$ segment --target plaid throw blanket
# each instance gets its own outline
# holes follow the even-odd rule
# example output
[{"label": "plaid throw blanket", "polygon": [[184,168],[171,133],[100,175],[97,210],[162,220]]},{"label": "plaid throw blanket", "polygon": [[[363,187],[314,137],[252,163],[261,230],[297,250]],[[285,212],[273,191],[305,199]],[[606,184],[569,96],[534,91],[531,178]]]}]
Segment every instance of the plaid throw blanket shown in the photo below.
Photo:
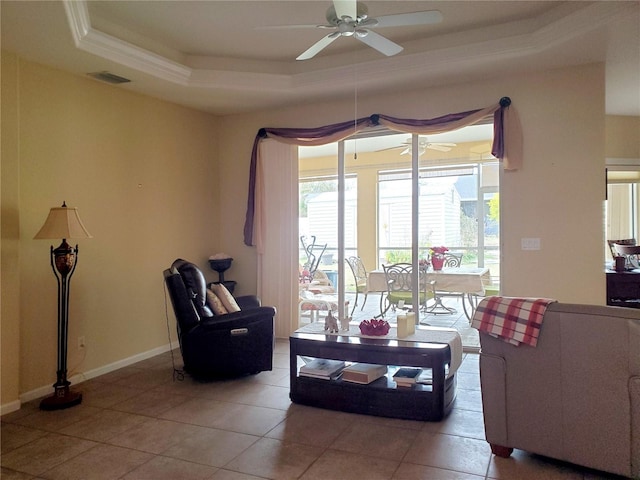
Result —
[{"label": "plaid throw blanket", "polygon": [[548,305],[557,301],[552,299],[512,298],[508,297],[492,296],[482,300],[474,312],[471,326],[495,337],[501,338],[510,343],[516,345],[524,344],[536,347],[539,332],[544,314]]}]

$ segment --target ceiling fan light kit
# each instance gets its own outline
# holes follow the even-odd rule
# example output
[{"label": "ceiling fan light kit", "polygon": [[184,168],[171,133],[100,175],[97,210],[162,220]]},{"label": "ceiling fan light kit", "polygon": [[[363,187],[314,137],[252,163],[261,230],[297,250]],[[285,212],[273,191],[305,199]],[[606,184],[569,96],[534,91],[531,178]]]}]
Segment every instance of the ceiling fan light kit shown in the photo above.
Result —
[{"label": "ceiling fan light kit", "polygon": [[318,28],[336,30],[318,41],[296,58],[296,60],[306,60],[312,58],[334,41],[341,36],[352,37],[373,48],[386,56],[394,56],[403,50],[402,46],[371,30],[375,28],[426,25],[442,22],[442,13],[436,10],[382,16],[375,18],[369,17],[367,6],[363,3],[352,0],[334,0],[333,5],[328,8],[326,15],[327,24],[321,25],[292,25],[272,28]]}]

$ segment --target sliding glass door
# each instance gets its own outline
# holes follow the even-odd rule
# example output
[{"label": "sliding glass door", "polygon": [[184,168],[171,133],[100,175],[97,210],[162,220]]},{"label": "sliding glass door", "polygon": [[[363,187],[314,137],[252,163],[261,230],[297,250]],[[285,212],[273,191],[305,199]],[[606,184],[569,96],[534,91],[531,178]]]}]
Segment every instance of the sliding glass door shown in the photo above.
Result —
[{"label": "sliding glass door", "polygon": [[[365,302],[366,276],[363,283],[345,260],[357,256],[368,274],[381,271],[383,265],[402,262],[416,265],[428,257],[430,246],[444,246],[463,256],[463,266],[489,266],[492,278],[499,279],[499,254],[498,163],[489,153],[492,136],[492,124],[462,128],[456,132],[426,137],[379,130],[338,144],[319,147],[299,147],[300,235],[299,256],[300,270],[300,300],[319,298],[313,295],[327,295],[324,300],[335,300],[330,306],[318,304],[319,312],[301,309],[301,323],[325,317],[327,307],[353,315],[353,323],[381,314],[385,307],[385,285],[370,288]],[[388,310],[384,319],[394,322],[396,317]],[[341,236],[339,219],[341,210],[343,219]],[[344,292],[340,291],[340,270]],[[340,202],[340,178],[343,194]],[[340,252],[340,237],[344,246]],[[314,307],[312,301],[304,307]]]}]

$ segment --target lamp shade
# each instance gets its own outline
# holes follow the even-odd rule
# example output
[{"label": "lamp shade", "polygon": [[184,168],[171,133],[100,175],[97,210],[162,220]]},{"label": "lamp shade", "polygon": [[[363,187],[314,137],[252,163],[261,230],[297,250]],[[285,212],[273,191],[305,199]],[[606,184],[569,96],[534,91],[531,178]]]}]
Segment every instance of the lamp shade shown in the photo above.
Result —
[{"label": "lamp shade", "polygon": [[81,220],[75,207],[68,207],[63,204],[63,207],[52,207],[44,224],[33,239],[59,239],[82,238],[92,238],[91,234],[86,229]]}]

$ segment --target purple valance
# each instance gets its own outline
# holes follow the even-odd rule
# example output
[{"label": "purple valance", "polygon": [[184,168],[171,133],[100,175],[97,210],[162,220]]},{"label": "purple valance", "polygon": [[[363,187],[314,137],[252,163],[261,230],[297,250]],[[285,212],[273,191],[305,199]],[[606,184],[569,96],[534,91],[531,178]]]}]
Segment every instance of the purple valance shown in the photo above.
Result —
[{"label": "purple valance", "polygon": [[376,114],[350,121],[313,128],[261,128],[254,141],[251,159],[246,217],[244,229],[244,241],[246,245],[254,245],[254,231],[256,204],[255,186],[258,157],[258,146],[263,139],[272,138],[284,143],[302,146],[314,146],[327,144],[343,140],[367,128],[383,125],[391,130],[414,134],[434,134],[447,132],[473,124],[493,114],[494,133],[492,154],[502,162],[505,169],[512,170],[520,168],[522,163],[521,154],[522,145],[519,124],[510,106],[512,101],[507,97],[503,97],[498,104],[486,108],[450,114],[431,119],[402,119],[380,114]]}]

